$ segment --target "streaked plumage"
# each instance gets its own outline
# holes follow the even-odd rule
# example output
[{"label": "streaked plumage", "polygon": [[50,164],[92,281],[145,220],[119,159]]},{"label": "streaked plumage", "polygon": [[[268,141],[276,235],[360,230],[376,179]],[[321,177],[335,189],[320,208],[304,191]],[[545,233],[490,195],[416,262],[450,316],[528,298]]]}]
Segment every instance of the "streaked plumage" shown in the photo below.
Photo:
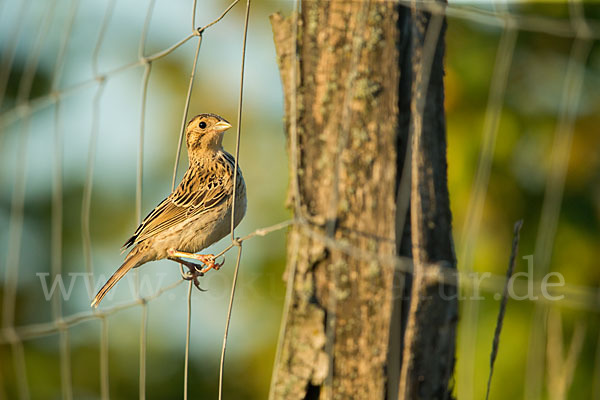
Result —
[{"label": "streaked plumage", "polygon": [[[150,261],[157,260],[169,257],[169,250],[186,253],[197,253],[230,233],[233,192],[233,182],[235,163],[234,157],[222,148],[223,132],[232,126],[227,121],[215,114],[199,114],[189,122],[186,129],[186,138],[189,160],[189,167],[177,188],[146,217],[129,240],[123,245],[125,249],[133,246],[122,265],[98,293],[91,305],[96,307],[109,290],[131,269]],[[246,190],[241,171],[238,166],[235,212],[235,225],[239,224],[246,211]]]}]

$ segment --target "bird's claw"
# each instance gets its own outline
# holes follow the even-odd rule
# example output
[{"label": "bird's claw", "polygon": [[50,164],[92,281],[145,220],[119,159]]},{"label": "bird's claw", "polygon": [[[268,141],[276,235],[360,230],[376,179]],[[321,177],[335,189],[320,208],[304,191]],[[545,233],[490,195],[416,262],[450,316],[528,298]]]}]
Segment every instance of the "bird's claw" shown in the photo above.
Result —
[{"label": "bird's claw", "polygon": [[189,268],[189,272],[182,277],[183,279],[188,281],[192,281],[196,288],[201,291],[205,291],[205,290],[201,288],[199,282],[198,278],[204,276],[204,273],[200,270],[199,270],[197,265],[193,264],[193,268],[189,265],[185,265]]},{"label": "bird's claw", "polygon": [[207,256],[207,259],[205,263],[205,267],[199,272],[203,273],[203,274],[207,272],[211,269],[217,270],[218,271],[224,264],[224,259],[221,263],[215,262],[214,256],[209,256],[209,259]]}]

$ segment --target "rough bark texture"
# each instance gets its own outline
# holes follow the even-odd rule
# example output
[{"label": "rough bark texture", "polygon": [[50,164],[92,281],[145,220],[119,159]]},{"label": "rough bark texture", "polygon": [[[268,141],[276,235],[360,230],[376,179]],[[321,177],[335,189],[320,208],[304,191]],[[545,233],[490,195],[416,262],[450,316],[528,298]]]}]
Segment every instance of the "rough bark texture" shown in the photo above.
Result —
[{"label": "rough bark texture", "polygon": [[458,316],[456,295],[457,291],[456,275],[452,273],[456,265],[453,247],[447,178],[443,74],[443,66],[445,19],[440,15],[434,17],[412,7],[412,60],[414,80],[411,107],[412,163],[411,214],[412,249],[414,270],[408,319],[404,340],[403,361],[399,397],[410,399],[442,399],[451,397],[448,383],[453,371],[455,347],[455,328]]},{"label": "rough bark texture", "polygon": [[[412,140],[416,149],[442,138],[431,154],[412,154],[413,168],[420,168],[414,157],[425,163],[424,169],[444,167],[426,182],[419,176],[417,186],[434,184],[432,195],[419,202],[409,218],[398,194],[409,134],[415,125],[412,95],[419,89],[412,81],[414,65],[419,59],[408,55],[414,46],[411,11],[389,1],[339,1],[303,2],[296,28],[294,16],[286,19],[277,14],[271,18],[284,91],[286,123],[291,163],[290,201],[298,221],[290,233],[287,274],[292,290],[271,394],[274,399],[370,399],[395,398],[399,393],[409,393],[409,398],[418,398],[418,382],[414,391],[407,391],[400,381],[405,374],[402,361],[404,332],[411,321],[407,302],[402,300],[403,294],[416,293],[409,279],[394,269],[396,255],[410,256],[412,251],[419,251],[419,263],[453,259],[443,250],[452,245],[448,230],[439,254],[424,257],[438,238],[427,239],[427,232],[409,230],[417,213],[427,212],[426,226],[432,222],[450,228],[445,172],[445,131],[443,109],[442,69],[435,72],[441,75],[429,88],[438,85],[434,103],[440,108],[428,108],[427,112],[437,112],[436,123],[421,133],[431,137]],[[421,369],[422,353],[411,358],[411,370],[442,380],[433,386],[447,388],[448,377]],[[437,201],[439,196],[443,202],[432,212],[424,202]],[[412,323],[412,332],[420,332],[418,317]],[[411,345],[418,343],[410,335]],[[440,192],[436,185],[445,185]]]}]

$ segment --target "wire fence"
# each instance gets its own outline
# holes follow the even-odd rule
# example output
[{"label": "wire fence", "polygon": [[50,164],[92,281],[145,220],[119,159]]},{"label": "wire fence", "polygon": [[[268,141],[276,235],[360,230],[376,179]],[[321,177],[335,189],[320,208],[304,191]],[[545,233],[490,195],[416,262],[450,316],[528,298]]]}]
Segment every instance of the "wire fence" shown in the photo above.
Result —
[{"label": "wire fence", "polygon": [[[0,148],[6,143],[5,130],[18,124],[17,161],[11,200],[2,295],[2,327],[0,331],[0,344],[10,346],[18,397],[25,399],[32,397],[27,379],[27,362],[23,347],[23,342],[51,335],[59,335],[61,394],[64,399],[73,399],[70,331],[74,326],[100,320],[100,397],[109,398],[108,326],[111,315],[127,309],[140,308],[139,375],[139,398],[146,398],[148,310],[152,301],[182,284],[183,279],[163,287],[149,296],[141,296],[139,277],[136,269],[135,298],[123,304],[64,316],[59,292],[55,292],[52,299],[52,318],[49,322],[16,326],[15,322],[16,304],[23,231],[27,176],[28,140],[33,115],[53,107],[54,115],[52,161],[51,245],[51,275],[56,276],[63,272],[63,229],[64,187],[62,174],[64,141],[63,128],[66,117],[62,105],[66,98],[89,89],[94,90],[81,218],[84,267],[90,280],[94,272],[90,219],[95,161],[98,143],[101,101],[108,81],[135,68],[143,68],[135,198],[135,213],[138,224],[142,218],[143,172],[148,90],[154,62],[166,58],[185,43],[196,40],[171,183],[175,187],[180,155],[204,32],[220,22],[240,0],[235,0],[213,21],[200,28],[196,27],[197,1],[193,1],[191,33],[163,50],[146,56],[146,46],[156,0],[149,0],[146,7],[136,61],[103,71],[99,67],[100,52],[117,1],[107,2],[92,56],[93,77],[63,88],[60,83],[73,26],[80,5],[79,0],[71,0],[48,93],[31,99],[31,92],[44,42],[55,16],[56,1],[49,2],[19,81],[16,102],[0,114]],[[461,288],[474,288],[491,293],[503,293],[506,279],[505,275],[489,273],[484,282],[473,269],[474,255],[481,226],[509,74],[519,34],[528,31],[573,39],[560,102],[541,214],[534,254],[541,272],[548,272],[555,241],[579,102],[584,88],[585,65],[594,45],[600,38],[600,22],[586,19],[582,2],[572,0],[569,4],[570,19],[564,20],[538,16],[516,15],[500,5],[494,11],[472,6],[423,2],[417,6],[436,14],[501,28],[483,126],[481,148],[458,254],[459,271],[435,264],[429,268],[446,283],[458,282]],[[231,242],[217,257],[236,247],[238,251],[228,309],[219,370],[219,399],[223,394],[226,348],[236,284],[242,256],[243,242],[295,226],[297,232],[356,259],[378,262],[408,273],[412,272],[412,262],[409,258],[385,256],[357,249],[322,232],[319,222],[306,215],[299,201],[297,175],[293,173],[291,178],[294,218],[271,226],[260,228],[241,238],[236,238],[232,216]],[[600,310],[600,290],[594,286],[585,287],[568,283],[551,291],[552,296],[564,296],[561,305],[598,314]],[[3,51],[0,63],[0,108],[5,100],[11,70],[22,32],[20,24],[15,24],[12,36],[3,39]],[[477,302],[465,302],[459,327],[459,343],[473,343],[476,339],[480,311]],[[536,366],[543,364],[544,351],[538,348],[530,353],[526,390],[529,398],[539,398],[544,371]],[[250,5],[248,0],[244,16],[235,159],[238,164],[240,148],[245,57]],[[462,373],[458,375],[459,386],[467,388],[474,374],[476,357],[472,346],[461,346],[459,357]],[[183,393],[187,399],[192,293],[190,280],[187,295],[187,328]],[[297,171],[297,128],[293,123],[290,128],[290,162],[293,170]],[[545,315],[546,297],[534,292],[537,320]],[[22,0],[17,15],[24,16],[32,5],[28,0]],[[544,328],[531,329],[531,343],[545,333]],[[354,76],[349,76],[347,98],[351,100]],[[473,398],[473,392],[464,388],[461,398]],[[514,281],[517,288],[525,289],[529,283]],[[331,209],[334,218],[338,199],[333,198]],[[538,288],[543,275],[536,274],[534,287]],[[288,293],[293,279],[292,270],[288,277]],[[289,245],[293,247],[298,238],[291,237]],[[399,1],[408,6],[414,3]]]}]

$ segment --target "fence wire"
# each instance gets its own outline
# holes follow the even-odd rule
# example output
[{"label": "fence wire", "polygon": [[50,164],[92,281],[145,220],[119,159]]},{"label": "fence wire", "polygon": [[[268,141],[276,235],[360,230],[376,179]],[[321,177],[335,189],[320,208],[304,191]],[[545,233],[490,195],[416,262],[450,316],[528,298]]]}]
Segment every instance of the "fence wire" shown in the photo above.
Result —
[{"label": "fence wire", "polygon": [[[139,398],[146,398],[146,377],[148,322],[148,308],[152,301],[179,286],[183,280],[163,287],[149,296],[141,296],[138,272],[135,279],[136,296],[132,301],[109,307],[64,316],[58,292],[52,298],[52,321],[43,323],[15,326],[16,300],[23,230],[28,147],[32,115],[54,106],[51,226],[51,270],[54,277],[62,272],[63,209],[64,205],[62,176],[64,136],[62,132],[66,116],[61,106],[65,99],[90,88],[95,89],[81,218],[83,242],[84,267],[90,280],[93,273],[90,216],[95,157],[99,132],[100,105],[106,82],[129,70],[142,67],[140,123],[136,180],[135,210],[137,223],[141,222],[142,208],[145,126],[149,85],[153,62],[163,59],[190,40],[197,40],[192,65],[173,170],[172,189],[175,185],[185,126],[204,32],[222,20],[240,0],[235,0],[214,20],[203,27],[196,28],[197,1],[192,1],[192,33],[163,50],[149,55],[145,51],[155,0],[148,1],[136,61],[102,72],[98,65],[100,50],[107,32],[116,1],[108,1],[92,55],[93,77],[63,88],[60,83],[73,26],[80,5],[78,0],[72,0],[56,59],[49,93],[30,100],[30,93],[48,31],[54,19],[55,2],[49,2],[34,43],[29,51],[25,71],[20,79],[17,99],[14,105],[0,114],[0,146],[8,126],[18,124],[17,160],[14,186],[11,199],[7,252],[5,264],[0,344],[10,346],[18,396],[24,400],[30,397],[23,342],[58,334],[62,398],[73,399],[70,345],[70,331],[73,327],[96,320],[100,320],[100,396],[109,399],[109,317],[121,311],[139,307],[141,311],[139,338]],[[492,11],[472,6],[426,2],[416,5],[436,15],[458,18],[502,29],[484,121],[482,144],[459,253],[459,271],[435,264],[429,267],[445,283],[457,282],[463,288],[476,287],[484,291],[498,293],[504,290],[505,276],[490,274],[483,284],[473,277],[473,256],[485,203],[502,107],[519,31],[529,31],[573,39],[559,110],[552,154],[552,165],[547,181],[535,252],[547,271],[556,234],[578,105],[584,85],[584,66],[594,43],[600,39],[600,22],[586,20],[581,2],[573,0],[570,4],[570,19],[565,21],[541,16],[516,15],[503,8]],[[219,399],[222,395],[226,344],[243,242],[296,226],[290,241],[292,248],[298,245],[298,235],[304,235],[320,242],[325,246],[361,260],[374,260],[405,272],[412,272],[412,262],[409,258],[385,256],[357,249],[335,238],[307,216],[300,202],[297,174],[298,168],[297,106],[292,104],[290,136],[291,189],[293,193],[294,218],[271,226],[260,228],[241,238],[236,238],[232,218],[231,243],[217,257],[237,246],[238,252],[227,316],[219,372]],[[600,292],[598,288],[566,284],[563,288],[553,291],[552,296],[564,295],[563,306],[600,313]],[[543,330],[534,327],[530,333],[533,350],[529,352],[527,390],[528,398],[539,398],[544,373],[539,367],[544,357]],[[6,40],[0,64],[0,107],[5,100],[9,78],[23,28],[16,22],[11,36]],[[467,302],[463,312],[459,340],[474,343],[478,318],[477,302]],[[244,67],[250,4],[247,0],[244,24],[235,159],[238,164],[241,133]],[[459,378],[465,388],[474,375],[475,354],[471,346],[461,346]],[[187,398],[191,316],[191,280],[189,284],[183,395]],[[536,299],[536,320],[544,318],[544,296]],[[25,0],[19,6],[18,16],[24,17],[32,4]],[[334,217],[339,195],[337,186],[330,205]],[[351,99],[354,76],[348,77],[347,98]],[[288,274],[287,291],[291,292],[294,276],[293,270]],[[467,389],[460,398],[471,399],[474,393]],[[281,333],[285,330],[285,309]],[[401,4],[410,5],[415,3],[401,0]],[[357,43],[355,51],[359,52],[361,43]],[[333,327],[328,325],[328,333],[333,332]],[[293,76],[297,73],[294,61]]]}]

